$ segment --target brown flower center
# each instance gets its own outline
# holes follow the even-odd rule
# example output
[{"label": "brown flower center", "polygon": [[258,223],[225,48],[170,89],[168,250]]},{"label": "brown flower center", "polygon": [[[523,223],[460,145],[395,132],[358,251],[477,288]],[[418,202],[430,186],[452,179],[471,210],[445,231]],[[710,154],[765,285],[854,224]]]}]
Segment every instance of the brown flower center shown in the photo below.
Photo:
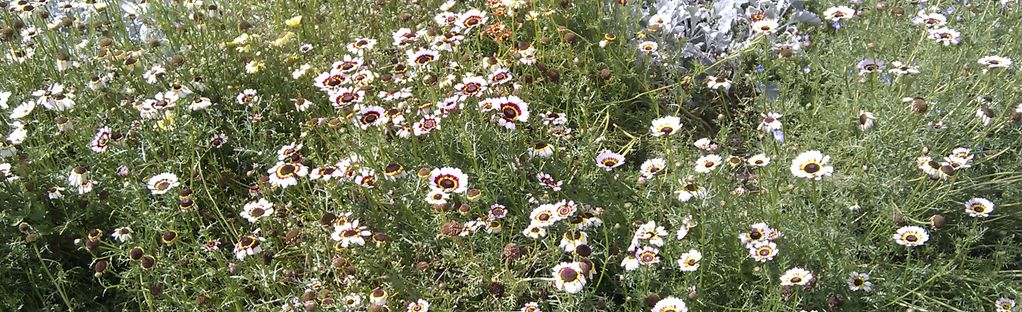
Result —
[{"label": "brown flower center", "polygon": [[429,62],[433,60],[434,57],[431,55],[426,54],[416,57],[415,60],[416,64],[424,64]]},{"label": "brown flower center", "polygon": [[818,172],[821,168],[818,164],[814,163],[808,163],[810,164],[806,164],[803,168],[804,171],[811,174]]},{"label": "brown flower center", "polygon": [[578,277],[578,272],[573,269],[569,268],[562,268],[559,272],[558,274],[562,281],[567,282],[574,282]]}]

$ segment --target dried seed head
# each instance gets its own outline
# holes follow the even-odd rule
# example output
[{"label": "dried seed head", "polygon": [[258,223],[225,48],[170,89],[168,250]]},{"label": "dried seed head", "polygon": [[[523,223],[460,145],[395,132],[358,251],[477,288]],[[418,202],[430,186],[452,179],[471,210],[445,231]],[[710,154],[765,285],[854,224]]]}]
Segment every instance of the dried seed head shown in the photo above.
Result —
[{"label": "dried seed head", "polygon": [[99,277],[107,270],[108,266],[108,262],[105,260],[99,260],[95,262],[94,267],[95,277]]},{"label": "dried seed head", "polygon": [[24,222],[22,222],[18,225],[18,229],[21,233],[25,234],[29,234],[31,229],[31,227],[28,223]]},{"label": "dried seed head", "polygon": [[576,246],[575,251],[576,254],[583,257],[587,257],[591,255],[592,251],[591,247],[585,244],[581,244],[581,245]]},{"label": "dried seed head", "polygon": [[502,283],[494,281],[489,284],[488,290],[489,294],[495,297],[501,297],[503,296],[505,291],[505,287]]},{"label": "dried seed head", "polygon": [[924,98],[920,97],[914,97],[911,101],[911,106],[913,110],[914,111],[918,113],[926,113],[928,110],[928,104],[926,100]]},{"label": "dried seed head", "polygon": [[164,288],[161,284],[157,284],[152,286],[149,288],[150,293],[152,296],[157,297],[161,295]]},{"label": "dried seed head", "polygon": [[444,223],[441,227],[441,234],[448,236],[458,236],[463,229],[463,225],[457,222],[451,221],[450,222]]},{"label": "dried seed head", "polygon": [[513,243],[509,243],[504,246],[503,251],[504,256],[511,260],[515,260],[521,257],[524,253],[522,249],[517,244]]},{"label": "dried seed head", "polygon": [[424,261],[420,261],[415,264],[415,269],[419,271],[424,271],[428,269],[429,269],[430,265],[428,262]]},{"label": "dried seed head", "polygon": [[552,82],[559,82],[560,78],[560,73],[556,69],[550,68],[546,71],[546,75],[548,79]]},{"label": "dried seed head", "polygon": [[645,302],[646,306],[651,308],[656,305],[656,303],[660,301],[660,299],[661,299],[659,295],[655,293],[649,293],[645,299]]},{"label": "dried seed head", "polygon": [[573,45],[578,42],[577,41],[577,35],[574,33],[570,32],[566,32],[563,36],[563,40],[567,43]]},{"label": "dried seed head", "polygon": [[931,227],[934,231],[939,230],[944,227],[945,221],[945,217],[942,215],[938,214],[930,217],[929,219]]},{"label": "dried seed head", "polygon": [[900,226],[902,226],[908,223],[908,222],[905,217],[901,212],[900,212],[895,211],[892,217],[894,223]]},{"label": "dried seed head", "polygon": [[150,255],[146,255],[141,258],[141,267],[144,269],[149,269],[156,265],[156,259]]},{"label": "dried seed head", "polygon": [[0,41],[7,41],[13,38],[15,31],[10,28],[6,27],[1,29],[0,30]]},{"label": "dried seed head", "polygon": [[827,300],[827,304],[830,310],[834,310],[840,308],[843,304],[844,300],[842,296],[839,294],[830,294]]},{"label": "dried seed head", "polygon": [[793,56],[794,55],[793,48],[789,46],[782,46],[779,51],[779,55],[784,58],[789,58]]},{"label": "dried seed head", "polygon": [[144,250],[140,247],[135,247],[128,251],[129,260],[130,259],[136,261],[141,259],[144,255]]}]

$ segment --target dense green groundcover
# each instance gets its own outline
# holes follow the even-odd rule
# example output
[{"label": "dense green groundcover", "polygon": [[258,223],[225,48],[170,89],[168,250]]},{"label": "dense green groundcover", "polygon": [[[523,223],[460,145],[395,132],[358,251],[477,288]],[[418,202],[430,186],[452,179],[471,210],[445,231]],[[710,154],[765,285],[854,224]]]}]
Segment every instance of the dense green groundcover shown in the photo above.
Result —
[{"label": "dense green groundcover", "polygon": [[0,19],[0,131],[5,136],[0,148],[0,242],[0,310],[53,311],[78,310],[643,311],[1013,311],[1022,286],[1022,74],[1022,4],[1012,0],[781,1],[595,0],[383,1],[353,0],[263,1],[17,0],[4,3]]}]

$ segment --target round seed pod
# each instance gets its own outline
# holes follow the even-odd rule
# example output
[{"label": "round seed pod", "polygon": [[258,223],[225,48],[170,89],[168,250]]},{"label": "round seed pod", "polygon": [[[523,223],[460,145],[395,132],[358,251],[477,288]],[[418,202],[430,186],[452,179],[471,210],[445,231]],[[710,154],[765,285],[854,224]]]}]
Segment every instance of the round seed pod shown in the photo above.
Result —
[{"label": "round seed pod", "polygon": [[95,262],[94,267],[95,277],[100,277],[108,268],[108,262],[105,260],[99,260]]},{"label": "round seed pod", "polygon": [[149,255],[146,255],[141,258],[140,264],[143,269],[149,269],[155,266],[156,262],[156,260],[153,256]]},{"label": "round seed pod", "polygon": [[136,261],[137,261],[143,258],[144,254],[143,248],[139,247],[135,247],[128,251],[129,260],[130,259]]},{"label": "round seed pod", "polygon": [[660,299],[661,299],[659,295],[655,293],[650,293],[645,299],[645,303],[647,307],[651,308],[656,305],[656,303],[660,301]]},{"label": "round seed pod", "polygon": [[503,296],[505,291],[505,287],[502,283],[498,282],[491,282],[489,285],[488,290],[489,294],[495,297],[501,297]]}]

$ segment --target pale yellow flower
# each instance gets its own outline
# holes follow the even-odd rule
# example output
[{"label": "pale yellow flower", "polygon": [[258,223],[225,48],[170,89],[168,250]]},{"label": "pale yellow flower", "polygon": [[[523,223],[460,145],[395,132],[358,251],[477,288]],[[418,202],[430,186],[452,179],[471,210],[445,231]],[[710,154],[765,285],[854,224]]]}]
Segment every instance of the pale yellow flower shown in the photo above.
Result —
[{"label": "pale yellow flower", "polygon": [[288,19],[285,21],[285,25],[289,27],[296,28],[296,27],[300,26],[302,19],[302,15],[298,15]]}]

